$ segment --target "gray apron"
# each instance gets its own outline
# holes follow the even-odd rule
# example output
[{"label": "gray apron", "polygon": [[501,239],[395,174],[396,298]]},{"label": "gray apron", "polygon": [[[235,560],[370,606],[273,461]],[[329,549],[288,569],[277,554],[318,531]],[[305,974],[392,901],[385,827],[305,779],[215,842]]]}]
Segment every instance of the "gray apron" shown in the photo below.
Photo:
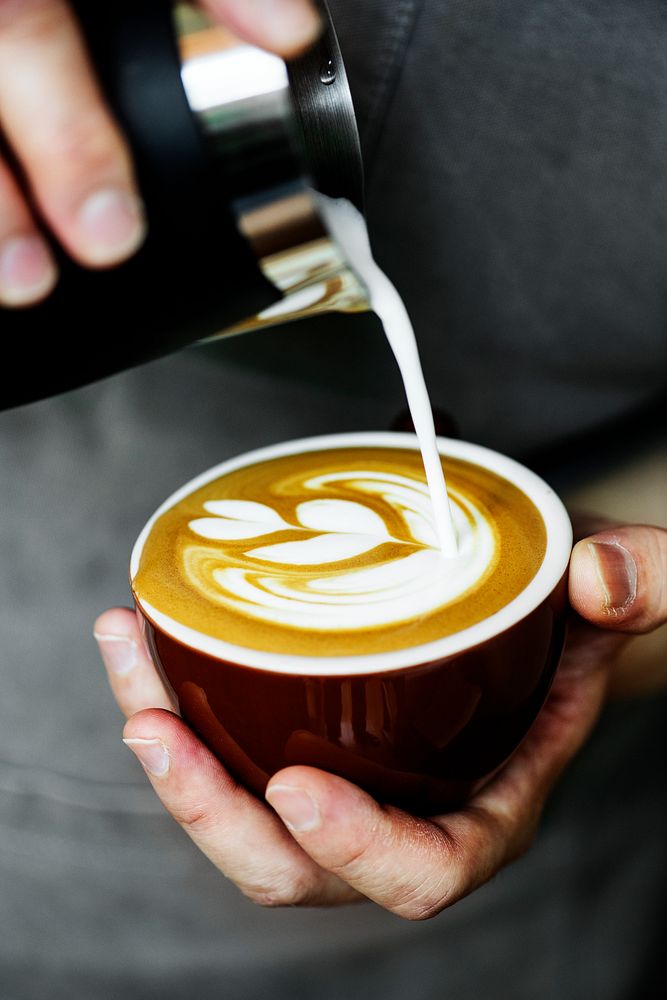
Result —
[{"label": "gray apron", "polygon": [[[126,562],[132,542],[148,515],[170,491],[196,473],[236,453],[277,440],[317,433],[387,427],[404,405],[400,384],[376,323],[344,316],[194,351],[0,417],[0,997],[4,1000],[154,998],[250,1000],[473,997],[497,1000],[633,1000],[650,995],[662,975],[660,939],[666,920],[665,695],[614,706],[555,793],[534,850],[480,891],[427,924],[408,924],[368,904],[333,910],[262,910],[250,903],[205,860],[161,809],[136,762],[120,742],[121,722],[90,635],[94,617],[108,605],[128,602]],[[435,404],[455,415],[464,436],[518,454],[539,454],[554,443],[627,418],[665,390],[664,288],[667,263],[667,17],[659,1],[569,0],[499,2],[336,0],[333,5],[350,67],[369,169],[369,218],[378,257],[399,286],[413,315]],[[560,463],[563,480],[588,470]]]}]

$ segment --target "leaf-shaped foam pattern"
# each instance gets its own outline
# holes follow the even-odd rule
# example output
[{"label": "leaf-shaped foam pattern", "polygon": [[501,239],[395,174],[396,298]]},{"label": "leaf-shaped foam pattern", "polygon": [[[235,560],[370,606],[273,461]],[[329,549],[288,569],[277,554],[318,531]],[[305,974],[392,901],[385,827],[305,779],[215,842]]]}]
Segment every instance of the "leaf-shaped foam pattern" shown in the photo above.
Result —
[{"label": "leaf-shaped foam pattern", "polygon": [[357,502],[333,498],[307,501],[297,505],[297,516],[300,524],[309,529],[329,533],[367,534],[386,540],[390,537],[385,521],[372,509]]},{"label": "leaf-shaped foam pattern", "polygon": [[275,532],[293,527],[283,520],[278,512],[269,506],[255,501],[233,500],[215,500],[204,503],[204,510],[216,516],[192,520],[189,524],[190,529],[199,536],[210,540],[229,541],[258,538]]},{"label": "leaf-shaped foam pattern", "polygon": [[246,539],[252,539],[275,533],[285,525],[275,525],[263,523],[235,520],[224,518],[203,518],[190,521],[189,526],[194,533],[206,539],[220,541],[232,541]]},{"label": "leaf-shaped foam pattern", "polygon": [[226,500],[206,501],[203,506],[207,512],[218,517],[226,518],[253,523],[263,523],[275,525],[275,530],[281,527],[289,527],[279,513],[271,507],[260,502],[243,500]]},{"label": "leaf-shaped foam pattern", "polygon": [[[364,629],[421,617],[454,600],[480,579],[495,555],[494,532],[482,513],[463,496],[451,491],[459,545],[457,558],[443,559],[435,544],[432,510],[425,482],[374,470],[341,471],[304,480],[303,487],[314,498],[300,501],[288,523],[277,510],[265,504],[247,500],[210,500],[204,505],[207,516],[189,522],[192,532],[205,539],[222,543],[248,540],[244,546],[220,544],[212,560],[208,547],[194,544],[185,552],[190,582],[210,600],[263,622],[310,629]],[[411,548],[396,543],[379,511],[385,508],[401,517],[411,537]],[[364,558],[390,540],[393,544],[382,561]],[[321,494],[342,488],[359,497],[359,501]],[[198,561],[197,552],[204,552],[206,557]]]},{"label": "leaf-shaped foam pattern", "polygon": [[279,543],[251,550],[246,554],[263,561],[294,566],[308,566],[343,561],[365,553],[382,544],[382,540],[367,534],[331,533],[304,540]]}]

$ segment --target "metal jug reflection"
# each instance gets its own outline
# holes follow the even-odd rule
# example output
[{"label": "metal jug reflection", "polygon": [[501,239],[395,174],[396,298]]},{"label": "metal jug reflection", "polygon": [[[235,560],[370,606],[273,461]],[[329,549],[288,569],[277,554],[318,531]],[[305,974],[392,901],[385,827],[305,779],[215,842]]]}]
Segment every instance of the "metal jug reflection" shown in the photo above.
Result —
[{"label": "metal jug reflection", "polygon": [[112,271],[93,271],[80,267],[54,246],[62,276],[54,293],[40,305],[20,311],[0,310],[0,329],[14,356],[0,373],[0,409],[73,388],[188,345],[330,310],[359,311],[369,308],[364,287],[348,267],[318,213],[313,189],[333,197],[343,197],[363,209],[363,166],[351,95],[340,51],[326,3],[321,5],[326,30],[312,50],[290,63],[244,42],[206,19],[192,4],[166,4],[161,0],[123,0],[106,8],[88,0],[76,0],[75,7],[107,98],[130,142],[149,221],[149,239],[134,258]]}]

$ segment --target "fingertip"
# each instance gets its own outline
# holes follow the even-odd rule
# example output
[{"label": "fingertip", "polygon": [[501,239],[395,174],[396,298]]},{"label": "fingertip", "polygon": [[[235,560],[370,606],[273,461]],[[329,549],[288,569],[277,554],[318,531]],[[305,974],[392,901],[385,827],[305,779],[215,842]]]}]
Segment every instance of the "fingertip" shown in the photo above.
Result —
[{"label": "fingertip", "polygon": [[292,831],[303,833],[315,832],[326,824],[329,834],[340,825],[347,828],[354,822],[363,822],[380,808],[373,798],[359,787],[338,776],[315,768],[304,766],[293,766],[279,772],[271,778],[265,793],[266,799]]},{"label": "fingertip", "polygon": [[99,641],[105,638],[125,638],[136,641],[139,637],[139,628],[135,612],[129,608],[117,607],[105,611],[96,618],[93,628],[93,636]]},{"label": "fingertip", "polygon": [[616,532],[604,532],[579,541],[573,550],[570,564],[569,587],[570,602],[575,611],[591,623],[606,628],[625,628],[640,612],[637,561],[631,549]]},{"label": "fingertip", "polygon": [[173,713],[165,709],[155,708],[147,708],[137,712],[127,720],[123,729],[123,740],[148,739],[160,738],[164,743],[173,740],[178,734],[178,727],[183,725],[178,717]]},{"label": "fingertip", "polygon": [[133,752],[146,772],[154,778],[162,779],[168,776],[171,765],[171,760],[168,747],[158,738],[134,738],[128,737],[123,739],[123,743]]},{"label": "fingertip", "polygon": [[381,806],[362,789],[339,777],[309,768],[290,768],[274,776],[267,791],[268,800],[301,847],[320,867],[346,883],[357,892],[378,903],[397,915],[411,919],[424,919],[440,911],[448,900],[451,882],[446,838],[442,831],[428,821],[410,816],[397,808]]},{"label": "fingertip", "polygon": [[296,833],[310,833],[319,829],[322,823],[322,814],[317,800],[306,789],[275,783],[266,792],[265,796],[268,803],[280,817],[289,830]]},{"label": "fingertip", "polygon": [[352,800],[360,797],[365,799],[370,797],[367,793],[347,780],[337,775],[313,767],[302,765],[296,765],[284,769],[273,776],[267,787],[267,793],[276,786],[302,788],[308,790],[309,794],[322,800],[334,802],[341,799]]},{"label": "fingertip", "polygon": [[135,254],[145,241],[148,230],[144,204],[135,191],[117,187],[105,187],[88,195],[75,214],[72,231],[68,233],[68,242],[73,255],[86,266],[103,269],[123,263]]},{"label": "fingertip", "polygon": [[593,614],[602,614],[603,602],[597,570],[590,547],[590,539],[583,539],[576,543],[572,551],[569,572],[569,599],[574,610],[583,617],[588,618]]},{"label": "fingertip", "polygon": [[293,58],[301,54],[317,40],[323,29],[321,17],[311,0],[245,0],[241,3],[236,0],[205,0],[206,5],[217,20],[225,24],[239,36],[286,59]]},{"label": "fingertip", "polygon": [[299,786],[304,784],[317,783],[322,779],[325,781],[345,781],[343,779],[314,767],[303,765],[292,765],[281,770],[272,776],[267,787],[267,789],[278,783],[282,785],[292,785]]},{"label": "fingertip", "polygon": [[36,234],[25,234],[6,239],[0,248],[0,305],[10,308],[19,309],[35,305],[49,296],[55,287],[58,279],[58,270],[52,254],[44,239]]},{"label": "fingertip", "polygon": [[216,772],[226,772],[223,766],[198,737],[175,712],[165,708],[147,708],[137,712],[129,718],[125,724],[122,736],[123,740],[159,740],[168,750],[181,775],[190,773],[194,770],[197,774]]},{"label": "fingertip", "polygon": [[277,19],[270,24],[267,45],[277,54],[287,60],[297,58],[313,46],[322,33],[323,27],[321,20],[317,12],[310,2],[291,3],[284,5],[289,8],[288,15],[281,20]]}]

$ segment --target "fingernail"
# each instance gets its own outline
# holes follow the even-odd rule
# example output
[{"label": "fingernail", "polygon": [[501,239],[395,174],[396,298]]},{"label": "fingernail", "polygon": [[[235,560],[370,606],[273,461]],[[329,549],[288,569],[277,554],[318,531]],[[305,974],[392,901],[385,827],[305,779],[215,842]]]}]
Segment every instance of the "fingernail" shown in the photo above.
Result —
[{"label": "fingernail", "polygon": [[167,748],[159,739],[151,739],[129,738],[122,741],[132,750],[145,770],[153,776],[161,778],[166,776],[170,767],[170,760]]},{"label": "fingernail", "polygon": [[51,291],[57,280],[57,270],[47,245],[38,235],[18,236],[8,239],[0,249],[0,301],[9,306],[17,306],[26,305],[37,301]]},{"label": "fingernail", "polygon": [[318,805],[308,793],[300,789],[288,786],[274,785],[266,793],[267,800],[275,810],[288,828],[296,832],[307,832],[316,829],[320,824],[321,817]]},{"label": "fingernail", "polygon": [[87,199],[79,210],[79,231],[86,257],[91,263],[103,265],[117,262],[131,255],[143,242],[146,232],[146,226],[143,205],[140,199],[122,190],[108,189],[95,192]]},{"label": "fingernail", "polygon": [[631,552],[617,542],[589,542],[588,547],[593,557],[599,582],[602,589],[604,609],[609,615],[617,615],[625,612],[635,601],[637,594],[637,565]]},{"label": "fingernail", "polygon": [[133,670],[137,663],[137,644],[132,640],[122,636],[111,635],[93,634],[98,644],[103,661],[108,670],[116,676],[125,676]]},{"label": "fingernail", "polygon": [[302,0],[251,0],[256,21],[261,19],[267,42],[279,49],[299,49],[313,43],[321,33],[321,21],[313,5]]}]

